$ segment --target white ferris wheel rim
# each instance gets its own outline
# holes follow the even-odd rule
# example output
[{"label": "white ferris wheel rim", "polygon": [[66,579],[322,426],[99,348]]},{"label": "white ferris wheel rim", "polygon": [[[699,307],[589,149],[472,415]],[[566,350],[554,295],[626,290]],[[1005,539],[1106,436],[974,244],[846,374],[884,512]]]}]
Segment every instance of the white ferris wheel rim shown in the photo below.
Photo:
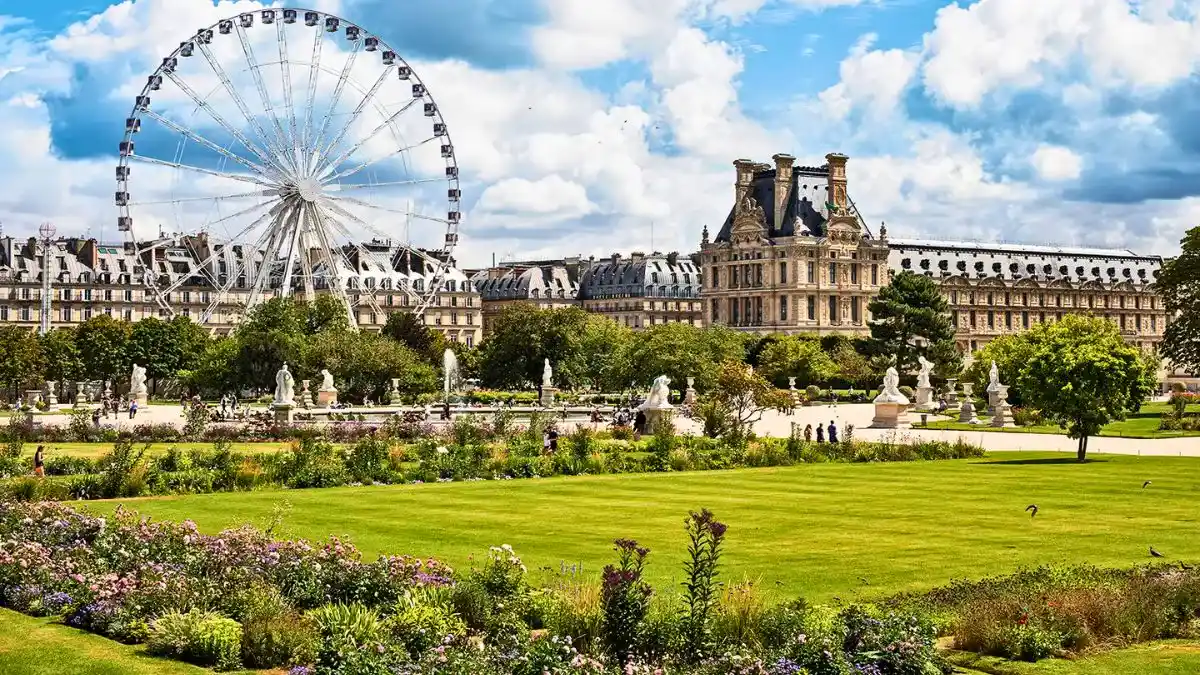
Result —
[{"label": "white ferris wheel rim", "polygon": [[[408,274],[415,276],[411,257],[418,257],[429,278],[417,278],[395,289],[415,299],[415,313],[421,314],[444,286],[461,219],[459,172],[449,129],[428,87],[406,60],[377,35],[342,17],[316,10],[286,7],[255,10],[224,19],[195,32],[170,53],[147,79],[126,122],[117,169],[118,228],[126,234],[127,246],[140,257],[150,249],[140,249],[130,207],[166,203],[177,209],[185,202],[209,202],[214,206],[239,199],[268,198],[203,226],[207,228],[236,217],[255,218],[238,235],[213,242],[212,253],[197,264],[195,272],[164,280],[156,279],[152,268],[142,279],[155,303],[172,316],[171,293],[200,274],[211,284],[212,296],[200,319],[205,321],[230,298],[238,277],[253,278],[246,306],[254,306],[270,295],[292,295],[297,278],[311,300],[317,278],[314,262],[325,269],[324,282],[345,307],[352,325],[357,324],[356,306],[368,305],[373,313],[385,313],[373,296],[378,286],[340,278],[343,264],[356,274],[365,269],[349,262],[348,250],[377,264],[383,262],[355,238],[352,225],[390,241],[394,238],[355,215],[351,207],[362,207],[446,225],[443,247],[432,256],[407,242],[400,247],[409,263]],[[240,182],[241,193],[138,202],[131,198],[131,165],[136,162],[174,169],[173,179],[186,172]],[[360,190],[446,181],[446,218],[391,208],[348,194]],[[341,183],[385,159],[399,158],[407,168],[409,151],[440,139],[445,176],[364,183]],[[238,153],[152,108],[152,95],[168,80],[195,105],[193,119],[201,110],[242,148]],[[213,90],[223,89],[238,109],[246,126],[228,122],[176,72],[179,61],[201,55],[220,82]],[[353,45],[339,75],[329,108],[318,123],[314,106],[319,72],[334,73],[320,63],[326,36],[343,36]],[[253,77],[259,105],[253,111],[247,101],[255,92],[240,92],[209,47],[219,35],[235,38],[241,43],[245,66]],[[136,154],[134,140],[144,118],[179,137],[173,160]],[[419,103],[433,126],[433,134],[414,144],[404,144],[396,120]],[[245,244],[236,239],[260,226],[264,229],[242,260],[250,262],[220,278],[209,268],[233,246]],[[412,98],[391,114],[374,97],[390,75],[412,85]],[[257,60],[246,30],[275,23],[279,60]],[[286,26],[297,24],[314,32],[311,58],[306,62],[289,59]],[[382,57],[382,70],[369,91],[349,74],[360,54],[376,52]],[[386,129],[400,147],[380,157],[357,162],[357,151]],[[341,145],[369,103],[384,121],[344,150]],[[221,156],[217,169],[183,163],[183,148],[189,141]],[[283,119],[272,104],[261,69],[274,66],[279,69],[285,107]],[[343,125],[330,125],[347,84],[364,95]],[[308,66],[307,105],[297,114],[292,66]],[[280,260],[285,260],[277,289],[270,287]],[[250,173],[234,173],[224,170],[230,160]],[[264,262],[254,271],[255,252],[262,251]],[[349,168],[338,168],[351,158],[356,160]],[[180,235],[209,234],[207,229]]]}]

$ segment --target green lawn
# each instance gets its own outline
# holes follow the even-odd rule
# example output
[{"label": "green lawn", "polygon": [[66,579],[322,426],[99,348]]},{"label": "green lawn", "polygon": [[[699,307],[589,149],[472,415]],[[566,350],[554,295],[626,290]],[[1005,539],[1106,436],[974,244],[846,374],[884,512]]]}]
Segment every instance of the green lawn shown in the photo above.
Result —
[{"label": "green lawn", "polygon": [[[1190,437],[1200,436],[1200,431],[1162,431],[1158,429],[1161,415],[1171,409],[1170,405],[1165,403],[1144,404],[1138,413],[1131,414],[1124,420],[1110,423],[1101,430],[1100,436],[1146,439]],[[1018,427],[992,428],[985,423],[991,420],[989,416],[981,415],[980,419],[983,423],[979,425],[960,424],[956,421],[931,421],[927,428],[934,429],[969,431],[984,431],[1016,433],[1065,434],[1065,430],[1057,426],[1049,425]],[[1200,412],[1200,406],[1193,405],[1188,408],[1189,412]],[[979,412],[986,413],[986,409]]]},{"label": "green lawn", "polygon": [[49,619],[32,618],[7,610],[0,609],[0,674],[13,675],[203,675],[212,671],[174,661],[147,656],[141,648],[123,645],[99,636],[58,624]]},{"label": "green lawn", "polygon": [[1200,645],[1177,642],[1165,642],[1092,655],[1076,660],[1051,659],[1032,664],[1011,662],[993,658],[980,658],[972,654],[958,654],[951,659],[968,673],[996,675],[1194,675],[1200,672]]},{"label": "green lawn", "polygon": [[[1190,458],[1101,456],[1083,465],[1057,454],[1002,453],[978,460],[860,465],[828,464],[718,472],[631,475],[222,494],[124,500],[125,505],[161,519],[194,519],[206,532],[246,522],[264,525],[281,502],[292,506],[281,531],[286,535],[319,538],[332,534],[346,535],[369,555],[385,552],[435,556],[462,567],[494,545],[511,544],[524,558],[532,573],[546,579],[564,563],[581,562],[586,574],[595,574],[612,559],[611,541],[619,537],[633,537],[651,549],[648,577],[662,588],[677,585],[685,552],[683,521],[688,509],[709,508],[730,525],[722,568],[726,579],[759,579],[761,588],[823,600],[839,595],[843,600],[932,587],[960,577],[976,578],[1045,562],[1084,562],[1122,566],[1146,562],[1151,544],[1172,559],[1200,560],[1200,461]],[[117,502],[87,502],[87,508],[111,512]],[[1042,509],[1034,520],[1023,509],[1032,502]]]},{"label": "green lawn", "polygon": [[[64,442],[62,443],[45,443],[47,458],[58,456],[76,456],[94,459],[112,451],[113,443],[86,443]],[[276,452],[290,447],[288,442],[238,442],[230,444],[234,452],[252,453]],[[165,454],[169,447],[174,446],[186,451],[195,449],[212,450],[214,446],[212,442],[180,442],[176,443],[149,443],[149,454]],[[26,443],[23,452],[24,456],[32,457],[38,444],[34,443]],[[140,449],[144,444],[135,444]]]}]

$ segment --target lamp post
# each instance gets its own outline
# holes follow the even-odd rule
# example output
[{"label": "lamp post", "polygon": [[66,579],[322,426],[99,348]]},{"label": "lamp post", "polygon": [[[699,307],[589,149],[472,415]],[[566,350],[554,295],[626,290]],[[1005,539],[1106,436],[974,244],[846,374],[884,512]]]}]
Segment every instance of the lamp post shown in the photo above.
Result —
[{"label": "lamp post", "polygon": [[40,319],[40,334],[45,335],[51,330],[51,295],[52,291],[51,284],[52,263],[51,248],[56,231],[55,226],[49,222],[44,222],[39,226],[38,231],[43,247],[41,312]]}]

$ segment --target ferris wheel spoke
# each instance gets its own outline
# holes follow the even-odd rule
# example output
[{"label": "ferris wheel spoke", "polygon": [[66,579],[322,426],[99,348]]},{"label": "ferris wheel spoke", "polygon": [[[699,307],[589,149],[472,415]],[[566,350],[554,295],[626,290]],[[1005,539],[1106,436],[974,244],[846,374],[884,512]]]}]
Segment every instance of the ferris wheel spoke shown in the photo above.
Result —
[{"label": "ferris wheel spoke", "polygon": [[201,41],[197,41],[197,46],[247,122],[257,133],[260,141],[272,152],[277,155],[273,157],[259,157],[282,173],[286,173],[285,167],[278,156],[280,150],[271,147],[270,139],[230,80],[224,69],[214,55],[208,45]]},{"label": "ferris wheel spoke", "polygon": [[259,302],[264,289],[268,284],[277,260],[279,252],[289,228],[296,225],[299,208],[291,204],[285,204],[270,232],[270,238],[265,249],[263,249],[263,258],[256,274],[248,302],[248,306],[256,306]]},{"label": "ferris wheel spoke", "polygon": [[291,156],[286,151],[287,143],[282,126],[272,104],[271,99],[261,72],[261,67],[256,58],[251,44],[242,25],[239,21],[235,26],[242,48],[261,100],[263,104],[264,111],[270,116],[275,132],[275,139],[278,143],[277,151],[282,161],[285,161],[294,171],[295,167],[291,165]]},{"label": "ferris wheel spoke", "polygon": [[[273,216],[279,205],[268,212],[245,227],[239,233],[228,239],[229,243],[235,241],[260,225]],[[198,264],[198,268],[207,268],[209,264],[221,254],[224,249],[214,247],[213,252],[204,260]],[[169,293],[176,289],[184,283],[184,279],[178,279],[164,291]]]},{"label": "ferris wheel spoke", "polygon": [[324,195],[327,199],[339,202],[348,202],[356,205],[381,211],[447,225],[451,223],[447,219],[439,218],[418,213],[408,210],[395,209],[378,205],[359,199],[353,197],[341,196],[333,194]]},{"label": "ferris wheel spoke", "polygon": [[[401,115],[413,106],[418,99],[412,99],[397,111],[386,118],[383,122],[352,146],[336,158],[325,163],[324,167],[318,170],[317,175],[320,176],[325,173],[336,170],[336,167],[349,158],[363,146],[388,127]],[[385,155],[382,159],[402,153],[420,146],[433,140],[434,136],[416,145],[405,147],[396,153]],[[333,180],[341,176],[339,175],[324,180]]]},{"label": "ferris wheel spoke", "polygon": [[132,201],[128,203],[131,206],[141,206],[171,204],[202,202],[218,202],[227,200],[266,196],[278,196],[279,190],[259,190],[255,191],[235,194],[209,196],[180,198],[176,199],[143,201]]},{"label": "ferris wheel spoke", "polygon": [[285,27],[285,22],[279,20],[276,24],[277,28],[277,40],[279,51],[280,65],[282,73],[281,79],[283,91],[286,115],[289,126],[289,132],[288,136],[292,160],[294,165],[298,165],[300,155],[297,125],[293,99],[291,66],[288,59],[289,53]]},{"label": "ferris wheel spoke", "polygon": [[318,204],[311,204],[312,210],[316,217],[313,228],[318,241],[317,251],[324,259],[327,266],[327,283],[332,293],[343,303],[351,326],[357,327],[357,317],[351,306],[349,299],[342,284],[341,276],[339,268],[333,257],[326,224],[328,216]]},{"label": "ferris wheel spoke", "polygon": [[[345,62],[332,96],[329,109],[322,121],[320,129],[310,147],[314,150],[321,149],[323,141],[346,85],[350,78],[350,73],[356,61],[362,41],[355,38],[350,54]],[[310,164],[307,168],[311,171],[315,171],[322,161],[318,152],[312,152],[310,159]]]},{"label": "ferris wheel spoke", "polygon": [[274,186],[274,182],[255,177],[250,175],[225,172],[204,168],[178,162],[163,160],[143,155],[128,155],[131,159],[141,162],[148,163],[181,170],[192,171],[216,177],[225,178],[265,186]]},{"label": "ferris wheel spoke", "polygon": [[313,302],[315,298],[315,293],[311,255],[313,247],[310,234],[311,223],[316,222],[317,216],[314,205],[310,203],[305,205],[307,216],[300,235],[301,254],[300,258],[301,266],[301,272],[304,284],[305,302]]},{"label": "ferris wheel spoke", "polygon": [[301,240],[301,236],[304,225],[304,215],[307,210],[307,203],[299,205],[296,211],[295,225],[288,235],[289,242],[288,252],[280,287],[281,295],[285,297],[290,296],[292,292],[291,283],[292,275]]},{"label": "ferris wheel spoke", "polygon": [[307,104],[305,110],[305,118],[303,142],[303,147],[312,147],[312,136],[313,114],[315,107],[315,101],[317,80],[320,70],[319,63],[324,41],[321,30],[316,30],[314,34],[314,41],[312,49],[312,54],[309,64],[310,68],[307,86]]},{"label": "ferris wheel spoke", "polygon": [[271,159],[255,144],[226,120],[207,102],[206,97],[202,97],[183,80],[178,75],[175,71],[168,71],[167,75],[197,106],[203,110],[228,133],[236,139],[250,152],[260,159],[264,164],[271,165]]},{"label": "ferris wheel spoke", "polygon": [[397,186],[404,186],[444,182],[445,178],[428,178],[426,179],[415,179],[395,181],[384,181],[373,183],[352,183],[348,184],[340,183],[327,184],[326,189],[330,189],[333,195],[347,191],[382,187]]},{"label": "ferris wheel spoke", "polygon": [[323,158],[328,156],[343,140],[354,124],[373,99],[388,77],[394,69],[390,66],[385,68],[374,84],[363,97],[332,141],[320,152],[319,157]]},{"label": "ferris wheel spoke", "polygon": [[[399,149],[381,156],[377,158],[365,161],[351,168],[340,172],[328,177],[322,177],[322,182],[329,182],[353,175],[380,162],[400,155],[434,141],[437,137],[435,136],[423,140],[417,143],[399,148]],[[337,165],[332,163],[326,167],[326,171],[334,170]],[[339,163],[346,158],[339,158]],[[355,149],[364,143],[360,142]]]},{"label": "ferris wheel spoke", "polygon": [[191,140],[220,154],[242,165],[263,177],[269,183],[275,183],[279,170],[273,166],[268,167],[262,166],[240,156],[198,134],[190,129],[176,123],[151,110],[143,110],[143,114],[172,130],[185,136]]},{"label": "ferris wheel spoke", "polygon": [[[344,236],[349,243],[363,259],[374,263],[385,272],[391,272],[391,260],[382,261],[362,246],[347,227],[335,218],[331,216],[327,216],[326,220]],[[374,311],[379,314],[383,313],[374,296],[375,287],[367,288],[361,276],[360,265],[353,265],[352,262],[343,250],[339,249],[342,257],[348,265],[355,268],[360,281],[358,291],[360,298],[365,292],[368,302]]]}]

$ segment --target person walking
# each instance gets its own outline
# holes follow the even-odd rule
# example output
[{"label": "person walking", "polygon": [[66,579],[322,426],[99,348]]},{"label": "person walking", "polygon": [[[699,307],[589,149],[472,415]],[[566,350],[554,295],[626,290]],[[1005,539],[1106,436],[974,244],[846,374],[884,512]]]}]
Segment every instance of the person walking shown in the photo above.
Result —
[{"label": "person walking", "polygon": [[95,428],[100,428],[101,410],[102,408],[98,407],[93,410],[92,416],[92,420]]},{"label": "person walking", "polygon": [[131,420],[135,419],[138,409],[137,399],[132,399],[129,406],[129,419]]},{"label": "person walking", "polygon": [[559,435],[556,429],[552,427],[549,430],[547,434],[550,454],[556,454],[558,447],[558,441]]},{"label": "person walking", "polygon": [[824,427],[822,423],[818,423],[816,430],[816,442],[819,444],[824,443],[825,439],[825,432]]},{"label": "person walking", "polygon": [[811,424],[807,424],[805,428],[803,433],[803,437],[805,442],[811,442],[813,433],[813,428]]},{"label": "person walking", "polygon": [[36,450],[34,456],[34,474],[40,478],[44,477],[44,445],[39,445]]},{"label": "person walking", "polygon": [[834,421],[832,419],[828,427],[829,443],[838,443],[838,430]]}]

